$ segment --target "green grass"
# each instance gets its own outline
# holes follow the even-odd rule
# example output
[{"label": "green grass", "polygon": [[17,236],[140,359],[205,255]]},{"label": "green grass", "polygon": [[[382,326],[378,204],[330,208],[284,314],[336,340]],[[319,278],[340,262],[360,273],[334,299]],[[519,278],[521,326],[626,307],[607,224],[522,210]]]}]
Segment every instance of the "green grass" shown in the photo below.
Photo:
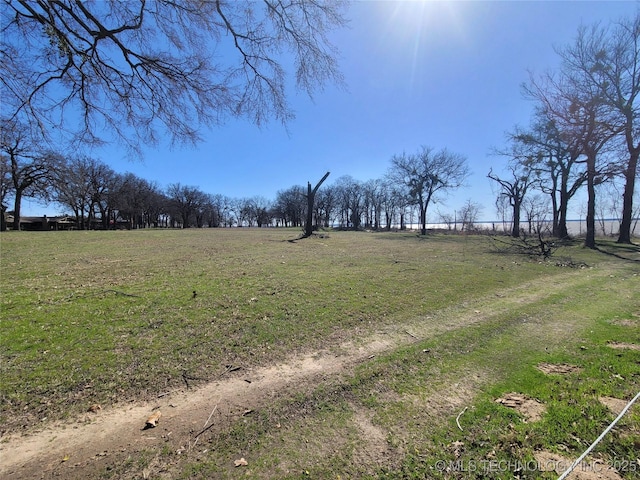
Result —
[{"label": "green grass", "polygon": [[[509,459],[530,460],[535,450],[546,449],[575,458],[613,417],[596,399],[602,395],[631,398],[640,386],[640,356],[637,350],[614,350],[607,342],[640,343],[637,319],[640,313],[638,249],[604,242],[600,252],[568,244],[555,255],[594,268],[574,269],[498,251],[487,237],[434,235],[424,238],[408,233],[375,233],[337,232],[292,243],[298,231],[226,229],[172,231],[11,233],[0,235],[1,299],[0,369],[1,423],[6,431],[29,430],[47,421],[83,413],[89,404],[117,405],[132,399],[150,399],[169,389],[218,379],[228,365],[257,366],[285,360],[292,353],[335,347],[345,341],[409,326],[419,340],[362,363],[354,372],[301,388],[201,441],[208,451],[178,458],[175,452],[161,452],[162,463],[178,463],[173,473],[184,478],[237,478],[232,459],[248,455],[252,478],[485,478],[488,472],[441,472],[435,463]],[[631,458],[640,427],[637,408],[597,451],[603,459]],[[548,409],[541,422],[525,423],[517,413],[493,402],[499,395],[513,390],[543,401]],[[546,376],[534,367],[542,361],[580,365],[580,373]],[[104,474],[106,478],[130,478],[142,468],[140,459],[131,459],[127,464]],[[511,472],[491,472],[490,478],[514,478]],[[454,421],[465,406],[461,432]],[[465,444],[461,453],[451,446],[455,441]],[[474,320],[456,324],[460,317]]]},{"label": "green grass", "polygon": [[204,381],[217,377],[228,364],[258,365],[280,359],[293,350],[316,349],[354,329],[370,330],[395,319],[410,317],[489,291],[497,286],[514,284],[551,272],[538,264],[515,265],[511,259],[484,254],[487,246],[483,238],[467,238],[463,243],[447,237],[421,240],[412,235],[333,233],[329,238],[290,243],[298,232],[282,230],[203,230],[169,231],[150,230],[129,232],[61,232],[2,235],[2,247],[2,390],[3,394],[2,423],[10,429],[33,424],[33,416],[55,418],[77,413],[89,403],[110,403],[152,395],[183,382],[183,377]]},{"label": "green grass", "polygon": [[[309,393],[291,410],[297,414],[280,436],[272,425],[291,417],[290,402],[262,409],[263,421],[248,428],[252,435],[240,434],[233,428],[209,441],[210,455],[183,469],[183,478],[233,478],[237,472],[230,468],[232,455],[251,455],[252,465],[250,472],[256,478],[514,478],[518,465],[527,465],[526,478],[557,478],[557,474],[535,470],[534,451],[545,450],[560,453],[573,462],[616,416],[599,403],[598,396],[611,396],[630,400],[640,388],[640,354],[634,350],[616,350],[606,345],[611,342],[640,343],[640,328],[615,324],[619,319],[637,323],[640,310],[637,273],[633,270],[583,279],[517,308],[491,315],[482,323],[448,332],[380,356],[361,365],[352,376],[343,381],[322,386]],[[636,407],[593,453],[607,464],[630,465],[623,478],[637,478],[637,446],[640,439],[640,409]],[[521,414],[494,401],[506,392],[518,392],[541,401],[548,408],[541,421],[525,423]],[[569,363],[582,369],[578,372],[565,375],[545,375],[535,367],[540,363]],[[375,445],[358,428],[356,418],[365,416],[384,437],[384,445]],[[362,453],[372,447],[383,460],[382,464]],[[275,472],[266,467],[269,462],[279,464],[286,457],[285,466]],[[454,420],[465,407],[461,431]],[[229,445],[241,447],[232,453],[226,450]],[[441,465],[452,466],[454,470],[442,471]],[[456,453],[454,442],[460,442],[460,451]],[[368,463],[353,461],[364,456]],[[305,447],[310,438],[314,446]]]}]

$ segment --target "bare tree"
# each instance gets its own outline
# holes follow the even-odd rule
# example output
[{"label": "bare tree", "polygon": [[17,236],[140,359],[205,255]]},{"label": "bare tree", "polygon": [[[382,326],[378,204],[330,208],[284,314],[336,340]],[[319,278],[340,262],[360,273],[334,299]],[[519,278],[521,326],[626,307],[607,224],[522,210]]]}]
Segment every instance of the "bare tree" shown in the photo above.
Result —
[{"label": "bare tree", "polygon": [[[633,19],[623,20],[613,27],[603,28],[597,24],[590,27],[581,27],[574,43],[557,51],[563,61],[562,72],[565,83],[563,91],[570,107],[569,114],[564,117],[565,123],[582,131],[583,154],[587,157],[587,184],[588,194],[586,247],[595,248],[595,186],[613,176],[616,169],[623,171],[626,183],[623,198],[623,209],[621,226],[618,242],[631,243],[630,231],[633,212],[633,197],[640,153],[640,135],[638,128],[640,117],[640,13]],[[604,173],[598,170],[596,162],[598,156],[609,141],[622,138],[628,153],[627,160],[623,162],[618,161]]]},{"label": "bare tree", "polygon": [[[584,166],[585,161],[582,151],[581,139],[560,130],[555,119],[548,116],[548,112],[543,108],[539,108],[536,113],[530,129],[524,130],[517,128],[508,136],[513,146],[508,156],[515,156],[521,161],[529,163],[539,181],[536,186],[551,199],[553,217],[552,226],[552,234],[558,238],[568,238],[567,217],[569,202],[586,182],[587,176]],[[548,95],[548,91],[539,89],[540,81],[532,79],[531,84],[526,90],[537,100],[541,99],[539,95]]]},{"label": "bare tree", "polygon": [[446,225],[448,230],[452,230],[452,227],[455,225],[456,219],[455,215],[449,212],[442,212],[438,211],[438,216],[442,224]]},{"label": "bare tree", "polygon": [[317,87],[330,81],[343,82],[336,61],[337,51],[328,38],[328,33],[345,24],[343,1],[264,0],[260,3],[247,0],[191,2],[185,0],[167,1],[155,0],[82,2],[73,0],[42,1],[6,0],[1,12],[3,43],[0,53],[0,78],[5,113],[12,119],[20,119],[39,127],[45,136],[54,128],[61,129],[86,142],[102,142],[100,134],[104,126],[131,148],[138,149],[141,143],[153,144],[159,137],[159,129],[167,132],[173,141],[198,141],[198,125],[215,125],[229,116],[244,116],[259,124],[272,117],[284,122],[294,116],[285,96],[287,77],[284,65],[292,64],[297,85],[311,95]]},{"label": "bare tree", "polygon": [[8,156],[0,153],[0,231],[6,231],[7,227],[6,223],[5,214],[8,208],[5,202],[12,188],[11,173],[10,162]]},{"label": "bare tree", "polygon": [[88,229],[92,227],[92,222],[95,217],[95,208],[101,210],[103,214],[102,221],[107,222],[106,207],[107,198],[110,188],[115,188],[114,181],[115,172],[102,161],[93,158],[81,156],[69,159],[65,162],[64,167],[57,169],[57,173],[53,182],[54,188],[54,201],[68,207],[74,212],[80,229]]},{"label": "bare tree", "polygon": [[[495,202],[496,212],[500,218],[502,226],[501,230],[504,232],[508,231],[508,225],[511,217],[509,213],[510,211],[512,215],[513,210],[507,197],[503,195],[497,195]],[[493,225],[492,230],[496,231],[495,225]],[[512,227],[512,221],[511,223],[511,229]]]},{"label": "bare tree", "polygon": [[8,185],[3,186],[3,201],[5,195],[12,194],[14,199],[14,217],[13,230],[19,230],[20,224],[22,197],[47,198],[49,194],[54,174],[61,162],[60,156],[52,152],[41,152],[32,139],[31,132],[28,127],[16,121],[2,121],[0,127],[0,149],[6,157],[2,165],[9,170],[2,175],[11,181]]},{"label": "bare tree", "polygon": [[169,200],[163,193],[157,184],[150,182],[131,173],[118,176],[117,186],[113,190],[109,197],[108,216],[114,220],[119,219],[128,223],[128,228],[143,228],[147,226],[158,226],[160,222],[160,216],[165,213],[169,204]]},{"label": "bare tree", "polygon": [[[535,232],[541,232],[544,230],[548,230],[548,222],[549,204],[548,200],[539,194],[526,196],[522,204],[522,208],[526,215],[526,219],[528,226],[528,234],[531,235]],[[553,234],[553,229],[551,229],[551,233]]]},{"label": "bare tree", "polygon": [[[520,225],[522,204],[528,190],[535,181],[535,179],[531,171],[519,163],[511,163],[508,168],[511,174],[511,178],[499,178],[491,169],[487,176],[499,184],[500,188],[498,196],[508,202],[512,209],[512,227],[511,236],[515,238],[520,237]],[[498,201],[497,205],[501,204]]]},{"label": "bare tree", "polygon": [[277,191],[275,203],[273,207],[276,217],[280,219],[285,227],[302,227],[306,213],[306,206],[307,202],[305,198],[305,189],[301,186],[294,186],[285,190]]},{"label": "bare tree", "polygon": [[344,175],[336,179],[335,186],[337,194],[340,219],[340,226],[344,228],[351,228],[355,230],[360,229],[362,222],[363,208],[364,190],[362,182],[359,181],[348,175]]},{"label": "bare tree", "polygon": [[580,29],[575,43],[559,52],[565,63],[574,75],[580,77],[582,81],[594,89],[594,93],[606,116],[599,116],[598,121],[607,123],[610,129],[620,133],[627,151],[627,159],[620,164],[625,180],[625,185],[623,195],[622,218],[618,240],[619,243],[631,243],[631,226],[633,214],[633,201],[640,151],[640,10],[633,18],[623,20],[609,28],[602,28],[598,25]]},{"label": "bare tree", "polygon": [[227,196],[219,194],[209,195],[209,201],[213,210],[213,226],[231,227],[234,223],[233,212],[233,199]]},{"label": "bare tree", "polygon": [[407,155],[406,153],[394,156],[391,161],[392,165],[389,175],[397,183],[406,187],[409,197],[413,203],[419,207],[420,215],[421,234],[426,236],[426,227],[427,209],[437,194],[444,193],[461,186],[470,173],[464,157],[458,154],[452,153],[445,149],[435,153],[432,148],[423,146],[416,154]]},{"label": "bare tree", "polygon": [[371,228],[377,230],[381,228],[381,221],[385,203],[387,203],[388,191],[387,185],[385,179],[371,179],[364,183],[364,201],[366,224],[367,228]]},{"label": "bare tree", "polygon": [[103,162],[96,162],[90,173],[89,181],[91,189],[91,202],[89,210],[89,222],[94,219],[100,217],[101,228],[108,229],[110,217],[109,212],[111,206],[112,194],[117,185],[117,176],[116,172]]},{"label": "bare tree", "polygon": [[381,207],[385,215],[386,230],[391,230],[394,220],[403,230],[404,224],[404,212],[407,206],[411,201],[408,195],[406,186],[395,182],[389,171],[383,180],[382,193],[382,203]]},{"label": "bare tree", "polygon": [[462,226],[462,231],[469,231],[475,229],[475,224],[478,220],[478,217],[483,208],[481,205],[471,199],[467,199],[460,211],[460,219]]},{"label": "bare tree", "polygon": [[207,200],[207,195],[196,187],[190,186],[184,186],[179,183],[169,185],[167,189],[167,195],[171,205],[180,219],[182,228],[190,228],[194,223],[199,226],[196,216],[201,207]]},{"label": "bare tree", "polygon": [[583,156],[586,167],[587,205],[585,247],[595,248],[595,219],[596,197],[595,186],[613,175],[616,168],[605,154],[609,148],[610,143],[621,131],[620,126],[616,123],[613,112],[601,100],[596,88],[588,79],[584,73],[577,70],[568,62],[564,62],[559,76],[547,75],[539,83],[533,82],[534,94],[539,101],[545,116],[553,119],[562,136],[572,140],[574,153]]},{"label": "bare tree", "polygon": [[316,194],[314,211],[315,223],[318,227],[328,228],[332,223],[336,205],[336,188],[331,185],[319,189]]},{"label": "bare tree", "polygon": [[258,227],[268,226],[271,222],[272,218],[272,203],[261,195],[246,199],[246,206],[249,219],[250,225],[254,224]]}]

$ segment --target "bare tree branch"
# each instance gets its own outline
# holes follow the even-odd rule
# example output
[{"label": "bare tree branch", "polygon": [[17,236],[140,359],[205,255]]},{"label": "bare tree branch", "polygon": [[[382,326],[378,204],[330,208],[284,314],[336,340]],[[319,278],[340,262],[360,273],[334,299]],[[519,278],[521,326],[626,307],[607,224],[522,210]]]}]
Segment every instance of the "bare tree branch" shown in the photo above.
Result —
[{"label": "bare tree branch", "polygon": [[337,52],[326,36],[330,31],[345,24],[342,1],[265,0],[261,3],[248,1],[129,0],[82,1],[78,0],[4,0],[1,29],[4,41],[0,51],[0,85],[6,106],[5,117],[36,125],[45,136],[55,129],[73,134],[76,141],[97,142],[115,137],[135,151],[143,144],[155,143],[165,131],[173,142],[198,142],[200,127],[218,125],[229,117],[239,116],[248,118],[259,125],[272,117],[285,123],[294,116],[286,96],[287,65],[293,61],[297,85],[309,94],[329,81],[343,82],[336,61]]}]

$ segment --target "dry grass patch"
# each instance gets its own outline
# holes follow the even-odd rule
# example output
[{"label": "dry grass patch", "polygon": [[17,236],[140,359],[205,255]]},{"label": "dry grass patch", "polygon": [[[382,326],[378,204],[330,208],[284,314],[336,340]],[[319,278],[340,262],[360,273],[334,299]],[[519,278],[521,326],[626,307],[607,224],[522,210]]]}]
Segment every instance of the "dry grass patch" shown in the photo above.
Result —
[{"label": "dry grass patch", "polygon": [[640,344],[636,344],[621,342],[611,342],[607,344],[610,348],[619,349],[640,350]]},{"label": "dry grass patch", "polygon": [[471,406],[470,402],[479,392],[481,387],[490,377],[488,372],[453,371],[448,373],[440,373],[437,385],[426,386],[423,394],[404,395],[404,400],[410,402],[424,411],[427,416],[434,418],[447,418],[458,413],[461,409]]},{"label": "dry grass patch", "polygon": [[373,418],[375,412],[355,405],[351,405],[354,410],[353,421],[360,434],[361,444],[355,448],[353,456],[353,463],[356,465],[368,465],[374,468],[393,465],[398,463],[402,457],[403,453],[401,448],[392,448],[388,440],[388,433],[380,426],[374,423]]},{"label": "dry grass patch", "polygon": [[573,365],[565,364],[557,364],[541,363],[536,366],[539,370],[546,374],[568,374],[581,371],[581,368]]},{"label": "dry grass patch", "polygon": [[611,324],[614,325],[629,327],[638,327],[640,321],[636,318],[632,319],[615,319],[610,321]]}]

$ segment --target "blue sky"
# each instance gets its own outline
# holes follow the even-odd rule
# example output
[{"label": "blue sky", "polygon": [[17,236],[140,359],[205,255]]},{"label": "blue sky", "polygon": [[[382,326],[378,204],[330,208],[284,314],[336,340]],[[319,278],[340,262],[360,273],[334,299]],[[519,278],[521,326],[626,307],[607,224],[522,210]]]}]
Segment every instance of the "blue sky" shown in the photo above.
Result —
[{"label": "blue sky", "polygon": [[[319,180],[326,171],[331,172],[327,185],[345,174],[362,181],[383,177],[394,154],[416,151],[421,145],[444,148],[466,156],[472,173],[467,186],[430,208],[430,220],[437,221],[437,212],[454,212],[469,198],[483,206],[482,219],[495,219],[495,194],[486,175],[491,167],[499,171],[506,159],[491,155],[492,148],[505,146],[505,133],[517,125],[528,125],[533,105],[521,95],[521,85],[528,80],[528,70],[539,73],[558,67],[558,58],[552,47],[572,42],[580,25],[634,15],[639,2],[559,2],[407,1],[354,1],[346,12],[351,26],[330,36],[341,53],[340,64],[346,80],[346,89],[328,85],[311,98],[293,89],[288,92],[297,117],[284,127],[276,121],[259,128],[247,121],[233,120],[221,127],[203,133],[207,141],[194,148],[149,148],[143,160],[133,161],[116,145],[89,152],[119,172],[131,172],[165,187],[174,182],[196,186],[208,193],[240,197],[262,196],[274,200],[278,190]],[[44,207],[25,198],[22,214],[43,214]],[[48,207],[46,214],[60,213],[58,208]]]}]

